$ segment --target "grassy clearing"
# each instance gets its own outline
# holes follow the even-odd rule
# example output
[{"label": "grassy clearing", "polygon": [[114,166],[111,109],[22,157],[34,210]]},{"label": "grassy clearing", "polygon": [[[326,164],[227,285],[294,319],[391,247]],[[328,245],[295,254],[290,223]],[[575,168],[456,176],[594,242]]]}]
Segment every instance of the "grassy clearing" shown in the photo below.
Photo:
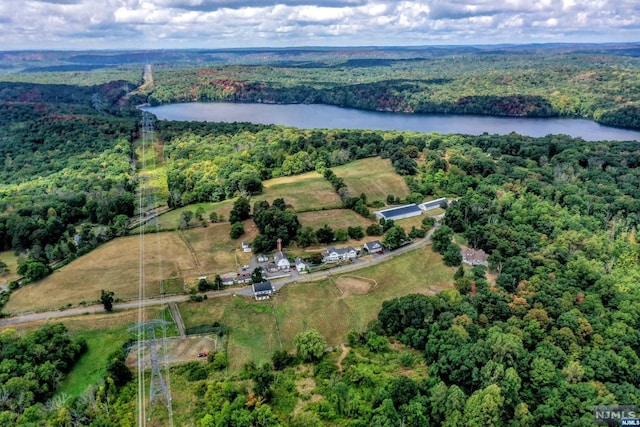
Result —
[{"label": "grassy clearing", "polygon": [[387,194],[396,197],[404,198],[410,194],[409,189],[403,177],[397,174],[393,168],[389,159],[382,159],[379,157],[356,160],[348,164],[337,167],[333,169],[335,173],[338,177],[343,178],[346,184],[356,196],[366,193],[368,201],[378,200],[386,203]]},{"label": "grassy clearing", "polygon": [[345,229],[350,226],[356,226],[360,225],[364,229],[374,222],[365,218],[351,210],[347,209],[332,209],[330,210],[326,210],[310,212],[305,212],[298,215],[298,218],[302,226],[309,226],[315,229],[321,228],[325,223],[335,230],[340,228]]},{"label": "grassy clearing", "polygon": [[270,303],[266,301],[256,301],[239,297],[231,297],[227,300],[221,323],[231,328],[227,349],[229,356],[229,369],[238,370],[248,361],[253,360],[258,365],[270,361],[272,353],[280,348],[277,336],[275,332],[275,322]]},{"label": "grassy clearing", "polygon": [[340,292],[330,280],[322,282],[291,284],[282,289],[279,295],[275,296],[273,300],[276,308],[276,316],[284,349],[294,349],[293,340],[298,333],[310,328],[316,329],[326,338],[328,345],[336,345],[343,341],[349,330],[357,326],[359,322],[344,301],[340,299]]},{"label": "grassy clearing", "polygon": [[14,280],[17,280],[19,277],[16,272],[19,261],[19,257],[15,255],[14,251],[5,251],[0,253],[0,262],[5,263],[9,271],[5,273],[0,273],[0,284],[4,284]]},{"label": "grassy clearing", "polygon": [[[86,339],[88,346],[88,351],[84,354],[58,389],[57,393],[65,393],[71,396],[79,396],[89,385],[99,384],[105,373],[109,355],[130,339],[135,339],[135,334],[127,329],[134,327],[138,319],[138,310],[127,310],[114,312],[80,316],[62,320],[72,334]],[[149,307],[145,309],[143,317],[147,320],[163,318],[170,321],[166,308],[158,307]],[[173,324],[166,333],[170,336],[176,334],[176,329]]]},{"label": "grassy clearing", "polygon": [[311,172],[294,176],[277,178],[263,182],[265,191],[261,194],[253,197],[253,201],[259,201],[266,200],[270,203],[276,198],[283,197],[287,205],[291,205],[296,211],[300,212],[332,208],[338,208],[342,206],[340,198],[335,192],[330,184],[321,175],[316,172]]},{"label": "grassy clearing", "polygon": [[168,198],[167,170],[165,166],[161,165],[156,166],[147,166],[144,171],[139,173],[140,177],[145,180],[146,189],[154,198],[155,205],[162,206],[166,205]]},{"label": "grassy clearing", "polygon": [[[208,221],[211,212],[215,212],[219,215],[223,215],[224,219],[228,219],[229,213],[232,209],[234,200],[225,200],[225,201],[213,203],[198,203],[165,212],[157,218],[157,225],[161,230],[168,229],[177,229],[180,225],[182,212],[187,211],[191,211],[194,215],[199,208],[203,208],[204,212],[203,219]],[[150,231],[156,230],[156,221],[150,221],[148,226]],[[197,226],[199,222],[195,217],[191,222],[191,225]]]},{"label": "grassy clearing", "polygon": [[56,394],[64,394],[74,397],[80,396],[90,385],[99,384],[105,376],[109,353],[121,347],[133,335],[125,329],[127,329],[124,324],[114,326],[75,334],[82,337],[87,341],[88,349],[76,364],[73,369],[60,385]]},{"label": "grassy clearing", "polygon": [[221,322],[224,315],[225,308],[230,302],[230,297],[209,299],[201,303],[187,302],[178,304],[179,311],[185,326],[185,328],[206,324],[210,324],[214,322]]},{"label": "grassy clearing", "polygon": [[419,228],[421,228],[424,217],[423,215],[419,215],[419,216],[397,220],[395,220],[395,223],[400,226],[404,228],[407,233],[409,233],[410,232],[412,227]]},{"label": "grassy clearing", "polygon": [[361,321],[361,327],[364,328],[369,321],[374,319],[381,308],[382,302],[388,300],[413,293],[420,293],[428,295],[434,294],[444,289],[451,288],[455,269],[444,265],[439,254],[433,252],[429,246],[396,257],[392,260],[356,271],[358,276],[375,280],[378,285],[366,295],[353,294],[345,297],[345,301]]},{"label": "grassy clearing", "polygon": [[[113,240],[55,272],[37,283],[30,284],[14,292],[3,311],[9,313],[55,308],[87,302],[96,302],[102,289],[114,291],[116,298],[124,299],[138,297],[140,241],[136,235]],[[144,240],[145,274],[145,293],[150,296],[159,294],[160,290],[159,281],[197,271],[197,267],[191,254],[184,242],[176,232],[146,235]]]}]

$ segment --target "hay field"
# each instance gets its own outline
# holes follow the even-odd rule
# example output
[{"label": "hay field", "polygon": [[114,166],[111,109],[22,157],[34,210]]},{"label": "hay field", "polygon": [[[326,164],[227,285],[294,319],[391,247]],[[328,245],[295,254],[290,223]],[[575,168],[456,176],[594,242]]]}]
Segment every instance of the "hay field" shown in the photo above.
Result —
[{"label": "hay field", "polygon": [[[74,305],[83,302],[90,302],[98,300],[102,289],[113,291],[116,297],[122,299],[138,297],[140,244],[139,236],[129,236],[110,241],[91,252],[79,258],[42,280],[19,289],[13,293],[3,312],[10,313],[56,308],[70,304]],[[180,276],[187,272],[195,271],[197,266],[188,248],[176,232],[144,235],[145,281],[145,294],[156,295],[160,292],[159,280]]]},{"label": "hay field", "polygon": [[293,176],[276,178],[264,182],[264,193],[252,197],[252,202],[266,200],[271,204],[275,198],[284,198],[287,205],[291,205],[298,212],[331,208],[338,208],[342,206],[340,198],[335,192],[329,182],[324,179],[318,172],[309,172],[304,174]]},{"label": "hay field", "polygon": [[330,209],[332,210],[327,210],[299,213],[298,218],[303,227],[309,226],[315,229],[320,228],[326,224],[330,226],[333,230],[340,229],[346,229],[350,226],[361,226],[365,229],[374,222],[348,209]]},{"label": "hay field", "polygon": [[344,179],[345,184],[352,190],[354,196],[358,196],[362,193],[365,193],[369,202],[377,200],[386,202],[387,195],[391,195],[399,197],[402,199],[409,195],[410,191],[403,177],[397,174],[391,164],[390,159],[383,159],[379,157],[374,157],[355,161],[338,167],[333,168],[334,173],[339,177]]},{"label": "hay field", "polygon": [[[55,272],[38,283],[29,284],[13,293],[3,312],[12,313],[46,309],[97,301],[102,289],[113,291],[118,299],[136,298],[138,294],[140,244],[139,236],[128,236],[110,241]],[[194,286],[199,276],[221,274],[234,270],[240,265],[247,264],[252,254],[242,252],[240,246],[242,241],[251,241],[257,234],[257,229],[251,220],[246,220],[245,225],[246,234],[235,241],[229,237],[230,224],[226,223],[210,224],[206,227],[193,228],[189,230],[144,234],[145,292],[148,296],[160,294],[160,280],[178,279],[176,283]],[[184,290],[173,286],[165,292],[179,292]]]},{"label": "hay field", "polygon": [[406,218],[398,220],[395,220],[395,224],[401,226],[408,233],[410,232],[412,227],[421,228],[423,219],[424,221],[425,215],[414,216],[415,217]]},{"label": "hay field", "polygon": [[455,268],[446,266],[442,263],[441,256],[433,251],[430,247],[425,247],[396,257],[389,261],[359,270],[355,274],[360,277],[374,280],[378,284],[365,295],[352,293],[343,299],[349,306],[361,321],[361,326],[365,327],[368,322],[376,317],[384,301],[414,293],[419,293],[427,295],[433,295],[445,289],[453,289],[453,276]]}]

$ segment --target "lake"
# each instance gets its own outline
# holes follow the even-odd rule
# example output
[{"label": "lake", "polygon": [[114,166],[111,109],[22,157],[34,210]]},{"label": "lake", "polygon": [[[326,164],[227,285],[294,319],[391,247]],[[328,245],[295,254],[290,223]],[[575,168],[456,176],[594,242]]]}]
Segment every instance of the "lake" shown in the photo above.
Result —
[{"label": "lake", "polygon": [[389,130],[469,134],[476,135],[484,133],[495,134],[508,134],[512,132],[535,137],[551,134],[563,134],[589,141],[615,140],[620,141],[640,140],[640,131],[608,127],[584,119],[498,117],[470,115],[416,114],[367,111],[319,104],[286,104],[210,103],[195,103],[168,104],[155,107],[142,108],[162,120],[226,122],[249,122],[261,124],[274,124],[306,129],[325,128],[333,129],[338,128],[378,130]]}]

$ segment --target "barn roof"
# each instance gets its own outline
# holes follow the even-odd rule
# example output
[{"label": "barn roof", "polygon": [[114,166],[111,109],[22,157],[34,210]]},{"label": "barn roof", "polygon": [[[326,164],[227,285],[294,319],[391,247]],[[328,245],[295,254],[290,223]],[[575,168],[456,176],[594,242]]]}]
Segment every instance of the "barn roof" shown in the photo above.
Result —
[{"label": "barn roof", "polygon": [[410,204],[401,206],[375,212],[380,215],[386,219],[391,219],[394,217],[400,216],[408,214],[421,214],[421,209],[415,204]]}]

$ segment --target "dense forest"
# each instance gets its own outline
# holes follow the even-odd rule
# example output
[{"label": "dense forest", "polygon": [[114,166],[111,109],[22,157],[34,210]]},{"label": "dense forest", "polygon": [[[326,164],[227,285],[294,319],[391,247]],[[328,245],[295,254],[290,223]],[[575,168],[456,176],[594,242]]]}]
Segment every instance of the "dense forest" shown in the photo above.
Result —
[{"label": "dense forest", "polygon": [[[488,254],[488,267],[459,268],[451,278],[456,287],[433,296],[409,295],[385,302],[375,321],[348,334],[348,354],[341,361],[312,329],[295,339],[296,348],[276,352],[268,365],[247,364],[241,372],[227,372],[223,354],[210,354],[209,363],[191,363],[171,368],[175,380],[189,384],[192,423],[203,426],[387,426],[464,425],[477,426],[592,425],[594,405],[640,405],[640,242],[640,149],[637,142],[589,142],[564,136],[533,138],[516,135],[450,135],[348,130],[305,130],[243,123],[239,124],[162,122],[155,123],[165,154],[171,208],[202,201],[216,201],[261,192],[263,180],[317,170],[339,191],[341,183],[330,168],[373,155],[389,158],[417,197],[447,197],[453,200],[433,238],[433,249],[448,257],[458,241]],[[621,126],[638,127],[638,71],[635,57],[590,52],[545,56],[469,52],[458,56],[332,61],[316,57],[303,63],[158,70],[150,99],[155,102],[202,100],[281,102],[320,102],[374,109],[542,116],[556,115],[579,116]],[[55,263],[81,254],[126,230],[134,210],[139,114],[132,106],[140,95],[127,95],[140,81],[125,80],[103,81],[95,74],[90,85],[61,84],[56,73],[34,73],[33,82],[0,82],[0,151],[4,166],[0,174],[0,247],[24,254],[19,272],[30,281],[46,275]],[[53,391],[86,348],[82,340],[74,341],[63,326],[53,325],[21,336],[10,330],[0,332],[0,418],[2,425],[134,425],[136,385],[124,363],[124,350],[118,350],[106,360],[106,379],[77,399],[55,399]],[[280,199],[255,211],[256,224],[264,229],[288,212]],[[297,390],[300,377],[321,397],[312,399]],[[273,236],[263,236],[265,248],[273,246]],[[81,57],[85,64],[100,58]]]},{"label": "dense forest", "polygon": [[[134,212],[134,193],[136,186],[134,173],[135,159],[133,145],[138,133],[138,113],[122,101],[128,82],[115,81],[94,86],[56,85],[42,85],[30,83],[0,83],[0,125],[4,131],[0,134],[0,153],[3,163],[0,179],[0,250],[12,250],[25,257],[21,262],[19,274],[29,281],[40,278],[50,272],[50,266],[83,253],[117,234],[116,227],[125,228]],[[91,224],[99,224],[107,227],[95,229]]]}]

